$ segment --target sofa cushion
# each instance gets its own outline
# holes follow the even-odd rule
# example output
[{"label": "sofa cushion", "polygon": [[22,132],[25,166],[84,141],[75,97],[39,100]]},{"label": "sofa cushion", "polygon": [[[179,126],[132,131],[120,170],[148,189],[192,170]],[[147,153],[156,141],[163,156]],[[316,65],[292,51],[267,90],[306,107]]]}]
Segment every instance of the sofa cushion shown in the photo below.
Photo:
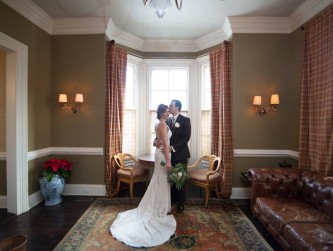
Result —
[{"label": "sofa cushion", "polygon": [[292,246],[294,250],[301,250],[299,251],[308,250],[333,250],[333,224],[319,223],[292,223],[285,226],[282,231],[283,235],[288,243]]},{"label": "sofa cushion", "polygon": [[333,222],[332,218],[313,207],[309,204],[299,199],[293,198],[282,198],[262,197],[258,197],[255,204],[255,209],[257,210],[269,221],[277,231],[281,232],[283,226],[289,223],[298,222],[313,222],[322,223]]}]

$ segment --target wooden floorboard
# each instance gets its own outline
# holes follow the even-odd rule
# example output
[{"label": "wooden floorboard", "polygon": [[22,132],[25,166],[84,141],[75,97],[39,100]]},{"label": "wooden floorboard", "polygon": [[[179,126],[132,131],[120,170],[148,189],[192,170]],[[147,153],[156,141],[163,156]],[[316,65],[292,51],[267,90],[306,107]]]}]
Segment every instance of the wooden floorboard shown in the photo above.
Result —
[{"label": "wooden floorboard", "polygon": [[[80,197],[74,196],[63,196],[63,200],[60,204],[52,206],[46,206],[42,203],[36,206],[29,211],[18,216],[12,216],[12,214],[7,214],[4,210],[0,211],[2,220],[0,223],[0,240],[15,234],[26,234],[28,237],[28,250],[34,251],[43,250],[53,250],[71,228],[92,203],[95,199],[89,200],[80,200]],[[5,218],[4,214],[5,214],[9,217]]]}]

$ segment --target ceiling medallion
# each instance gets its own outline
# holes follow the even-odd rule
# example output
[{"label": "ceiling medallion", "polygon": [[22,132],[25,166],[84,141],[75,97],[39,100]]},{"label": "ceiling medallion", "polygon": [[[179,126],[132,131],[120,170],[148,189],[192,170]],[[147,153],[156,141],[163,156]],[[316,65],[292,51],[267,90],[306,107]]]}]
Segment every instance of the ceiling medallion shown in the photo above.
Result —
[{"label": "ceiling medallion", "polygon": [[[166,13],[167,13],[168,9],[172,6],[171,1],[172,0],[150,0],[149,4],[153,10],[159,18],[163,18]],[[180,10],[181,10],[183,0],[175,0],[176,5],[179,11]],[[149,0],[143,0],[143,4],[146,5],[149,1]]]}]

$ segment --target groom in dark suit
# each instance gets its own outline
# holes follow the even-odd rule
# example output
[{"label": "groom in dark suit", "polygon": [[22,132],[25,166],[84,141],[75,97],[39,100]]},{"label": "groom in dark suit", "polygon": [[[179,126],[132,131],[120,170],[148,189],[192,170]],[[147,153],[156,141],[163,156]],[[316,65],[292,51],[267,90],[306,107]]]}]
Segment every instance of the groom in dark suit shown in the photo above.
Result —
[{"label": "groom in dark suit", "polygon": [[[173,168],[176,164],[181,163],[187,166],[188,160],[190,158],[190,154],[188,146],[188,142],[191,136],[191,126],[190,119],[184,116],[179,113],[181,111],[182,105],[179,100],[172,100],[169,106],[169,111],[172,116],[168,118],[166,122],[169,127],[172,131],[172,135],[170,139],[171,161]],[[186,187],[185,183],[181,189],[182,190],[177,190],[175,186],[171,187],[171,199],[177,203],[177,209],[179,213],[183,212],[184,208],[185,197]]]}]

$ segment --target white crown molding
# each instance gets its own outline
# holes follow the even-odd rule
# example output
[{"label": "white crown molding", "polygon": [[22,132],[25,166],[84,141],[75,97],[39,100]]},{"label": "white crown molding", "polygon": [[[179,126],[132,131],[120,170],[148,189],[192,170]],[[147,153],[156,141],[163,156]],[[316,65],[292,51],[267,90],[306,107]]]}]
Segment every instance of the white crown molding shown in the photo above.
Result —
[{"label": "white crown molding", "polygon": [[114,27],[113,26],[111,30],[108,26],[107,31],[108,33],[106,34],[111,41],[112,39],[116,41],[116,43],[132,48],[136,50],[142,50],[144,40],[137,37],[133,35],[122,31]]},{"label": "white crown molding", "polygon": [[197,46],[194,40],[144,40],[142,48],[143,53],[144,52],[197,52],[199,48]]},{"label": "white crown molding", "polygon": [[231,26],[229,18],[227,17],[223,25],[221,30],[218,30],[200,38],[195,40],[195,42],[197,46],[200,50],[204,50],[205,49],[216,45],[221,43],[225,41],[229,41],[231,39],[233,32],[231,28]]},{"label": "white crown molding", "polygon": [[292,32],[309,20],[321,11],[328,6],[333,3],[333,1],[331,0],[307,0],[300,6],[289,16],[290,30]]},{"label": "white crown molding", "polygon": [[234,149],[234,157],[288,157],[296,159],[298,159],[299,156],[298,152],[293,151],[289,150],[272,150],[254,149]]},{"label": "white crown molding", "polygon": [[31,1],[29,0],[2,0],[3,2],[20,14],[45,31],[49,34],[52,34],[53,19],[41,9]]},{"label": "white crown molding", "polygon": [[326,7],[333,2],[332,0],[307,0],[288,17],[228,17],[225,21],[222,29],[195,40],[145,40],[117,29],[110,17],[69,19],[53,19],[30,0],[1,0],[6,4],[51,35],[89,34],[106,34],[110,39],[114,39],[117,43],[144,52],[196,52],[211,47],[231,38],[233,33],[266,33],[287,34],[292,32]]},{"label": "white crown molding", "polygon": [[108,19],[110,18],[106,18],[100,17],[102,18],[74,18],[58,19],[54,19],[53,24],[52,35],[59,35],[80,34],[105,34],[109,20]]},{"label": "white crown molding", "polygon": [[290,33],[289,23],[289,19],[286,17],[228,17],[229,22],[231,27],[232,33],[277,33],[282,34],[286,33],[286,34]]}]

